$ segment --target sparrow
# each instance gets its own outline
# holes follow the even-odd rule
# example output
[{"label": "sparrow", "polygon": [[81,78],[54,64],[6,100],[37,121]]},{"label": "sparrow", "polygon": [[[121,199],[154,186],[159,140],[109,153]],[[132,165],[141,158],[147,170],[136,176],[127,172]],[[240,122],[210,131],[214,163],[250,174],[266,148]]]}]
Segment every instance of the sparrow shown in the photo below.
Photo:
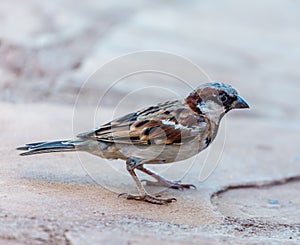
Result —
[{"label": "sparrow", "polygon": [[239,109],[250,108],[246,102],[231,85],[218,82],[210,82],[199,86],[195,89],[184,99],[164,102],[128,114],[105,124],[91,131],[80,134],[73,140],[63,140],[44,142],[30,143],[16,149],[26,151],[19,155],[24,156],[43,153],[58,152],[81,151],[87,152],[106,159],[121,159],[126,161],[126,166],[127,170],[136,184],[138,191],[138,195],[127,194],[127,199],[139,200],[155,204],[167,204],[177,199],[171,198],[164,199],[157,196],[150,195],[145,189],[141,181],[136,174],[136,170],[143,172],[157,181],[144,180],[146,185],[157,185],[175,189],[196,188],[191,184],[185,184],[178,181],[171,181],[159,175],[153,171],[145,167],[146,164],[165,164],[187,159],[197,154],[207,148],[213,141],[217,134],[220,122],[224,115],[233,109]]}]

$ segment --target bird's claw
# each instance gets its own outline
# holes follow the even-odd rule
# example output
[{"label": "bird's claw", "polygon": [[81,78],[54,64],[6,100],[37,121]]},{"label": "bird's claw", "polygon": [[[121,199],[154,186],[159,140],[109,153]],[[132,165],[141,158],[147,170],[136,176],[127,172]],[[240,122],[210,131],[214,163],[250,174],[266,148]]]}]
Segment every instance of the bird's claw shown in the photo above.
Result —
[{"label": "bird's claw", "polygon": [[162,181],[152,181],[144,179],[140,181],[143,182],[147,185],[150,186],[164,186],[170,188],[179,190],[188,189],[197,189],[195,185],[191,184],[182,184],[181,181],[170,181],[166,180]]}]

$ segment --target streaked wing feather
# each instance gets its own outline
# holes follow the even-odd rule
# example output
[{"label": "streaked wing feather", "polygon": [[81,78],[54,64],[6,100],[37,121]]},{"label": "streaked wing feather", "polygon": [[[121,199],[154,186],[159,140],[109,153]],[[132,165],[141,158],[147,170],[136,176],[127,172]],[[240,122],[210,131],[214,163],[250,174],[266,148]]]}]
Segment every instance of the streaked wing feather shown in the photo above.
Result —
[{"label": "streaked wing feather", "polygon": [[193,128],[192,125],[203,123],[205,120],[204,118],[191,112],[188,108],[184,107],[182,103],[178,101],[172,101],[143,109],[135,113],[128,114],[98,128],[94,131],[79,135],[80,138],[92,138],[96,140],[115,143],[143,145],[148,144],[178,144],[195,139],[199,134],[199,128]]}]

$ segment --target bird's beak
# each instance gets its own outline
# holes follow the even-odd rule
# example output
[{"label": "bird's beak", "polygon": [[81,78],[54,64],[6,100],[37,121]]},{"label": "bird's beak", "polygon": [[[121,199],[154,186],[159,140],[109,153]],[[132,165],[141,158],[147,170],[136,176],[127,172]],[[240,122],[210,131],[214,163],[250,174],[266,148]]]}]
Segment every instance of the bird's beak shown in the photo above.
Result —
[{"label": "bird's beak", "polygon": [[246,101],[242,98],[243,97],[238,96],[236,101],[234,103],[233,101],[232,108],[233,109],[241,109],[250,108]]}]

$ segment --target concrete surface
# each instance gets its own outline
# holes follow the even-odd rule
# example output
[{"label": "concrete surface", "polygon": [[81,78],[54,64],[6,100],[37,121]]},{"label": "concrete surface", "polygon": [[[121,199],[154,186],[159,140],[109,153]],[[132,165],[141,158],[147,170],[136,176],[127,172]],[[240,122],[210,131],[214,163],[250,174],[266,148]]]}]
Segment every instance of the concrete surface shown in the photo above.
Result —
[{"label": "concrete surface", "polygon": [[[0,32],[0,111],[1,139],[0,244],[151,244],[155,243],[162,244],[296,244],[300,242],[300,199],[298,194],[300,185],[299,108],[300,99],[299,44],[300,2],[292,0],[241,1],[233,0],[223,2],[201,1],[166,1],[162,2],[130,1],[115,2],[90,0],[83,3],[66,0],[62,1],[41,2],[36,0],[22,1],[13,0],[0,2],[0,18],[2,25]],[[158,50],[186,57],[201,67],[212,80],[227,81],[233,84],[247,100],[251,106],[251,111],[231,112],[223,123],[217,140],[211,148],[196,158],[166,166],[152,168],[170,178],[177,179],[197,185],[197,190],[180,191],[148,188],[150,192],[158,192],[165,197],[175,196],[178,201],[164,207],[127,200],[117,195],[123,192],[135,192],[135,186],[125,170],[124,162],[118,161],[109,162],[86,154],[74,154],[61,153],[20,158],[14,148],[25,143],[53,139],[72,138],[75,134],[107,121],[113,117],[153,103],[184,95],[188,89],[172,77],[158,74],[139,74],[123,79],[112,87],[111,78],[116,78],[136,66],[160,67],[188,80],[191,87],[203,82],[206,78],[204,74],[198,76],[191,66],[182,65],[180,59],[165,60],[160,56],[147,55],[138,60],[133,58],[117,64],[117,69],[100,71],[92,83],[84,84],[88,77],[98,68],[118,56],[142,50]],[[99,97],[103,97],[100,110],[96,114],[93,105],[99,101]]]}]

